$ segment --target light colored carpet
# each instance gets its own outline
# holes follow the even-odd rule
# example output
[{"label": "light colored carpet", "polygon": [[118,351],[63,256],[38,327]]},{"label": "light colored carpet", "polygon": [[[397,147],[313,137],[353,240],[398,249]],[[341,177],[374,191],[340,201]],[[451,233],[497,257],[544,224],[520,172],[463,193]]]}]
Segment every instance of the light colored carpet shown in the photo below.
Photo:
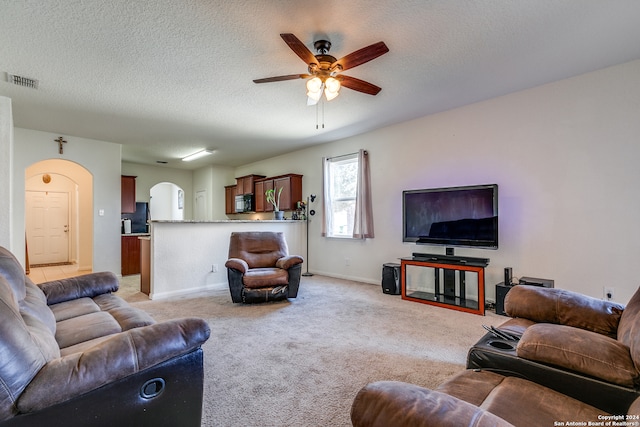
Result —
[{"label": "light colored carpet", "polygon": [[350,426],[350,407],[357,391],[367,383],[378,380],[398,380],[433,388],[455,373],[465,369],[467,351],[485,332],[481,324],[498,325],[507,319],[489,311],[485,317],[403,300],[398,296],[383,294],[380,286],[317,276],[303,277],[298,298],[283,302],[248,305],[232,304],[228,289],[216,290],[200,296],[161,301],[151,301],[137,291],[136,277],[123,279],[120,295],[158,320],[189,316],[201,317],[207,320],[212,330],[211,337],[203,347],[205,378],[202,426]]}]

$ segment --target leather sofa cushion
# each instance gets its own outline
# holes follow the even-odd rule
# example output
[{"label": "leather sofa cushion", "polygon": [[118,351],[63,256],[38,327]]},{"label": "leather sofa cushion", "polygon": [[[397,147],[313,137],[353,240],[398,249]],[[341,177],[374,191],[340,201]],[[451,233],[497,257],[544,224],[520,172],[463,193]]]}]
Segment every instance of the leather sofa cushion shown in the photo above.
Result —
[{"label": "leather sofa cushion", "polygon": [[229,254],[228,258],[237,258],[245,260],[251,269],[255,268],[274,267],[279,259],[288,255],[288,248],[282,232],[245,232],[241,233],[231,233],[230,239]]},{"label": "leather sofa cushion", "polygon": [[22,267],[13,254],[4,247],[0,247],[0,275],[4,276],[8,284],[12,289],[17,301],[20,301],[25,298],[26,293],[25,284],[25,280],[26,276]]},{"label": "leather sofa cushion", "polygon": [[508,292],[505,301],[505,310],[509,316],[528,319],[541,323],[550,323],[567,325],[595,332],[616,338],[619,323],[624,308],[620,305],[612,302],[601,300],[566,290],[525,285],[516,285]]},{"label": "leather sofa cushion", "polygon": [[47,305],[46,297],[40,288],[34,284],[29,278],[25,278],[25,298],[19,302],[20,312],[24,314],[28,314],[40,320],[49,330],[51,334],[55,334],[56,326],[56,320],[53,314]]},{"label": "leather sofa cushion", "polygon": [[288,285],[288,274],[287,270],[276,268],[253,268],[246,272],[243,278],[243,283],[246,288],[253,289],[268,287],[279,285]]},{"label": "leather sofa cushion", "polygon": [[21,313],[14,291],[4,276],[0,275],[0,335],[1,339],[0,345],[0,421],[12,415],[16,397],[22,392],[41,368],[49,361],[60,356],[58,346],[49,328],[36,317],[28,313]]},{"label": "leather sofa cushion", "polygon": [[117,291],[119,287],[119,282],[115,274],[108,272],[97,272],[85,275],[67,278],[56,281],[51,281],[38,285],[43,291],[47,298],[47,302],[51,305],[66,301],[87,297],[91,298],[100,295]]},{"label": "leather sofa cushion", "polygon": [[105,312],[96,312],[58,322],[55,338],[60,348],[64,348],[86,341],[103,336],[119,333],[123,330],[118,323],[112,316]]},{"label": "leather sofa cushion", "polygon": [[72,318],[96,312],[100,311],[99,306],[90,298],[78,298],[80,299],[60,303],[52,305],[49,307],[54,316],[56,321],[59,322]]},{"label": "leather sofa cushion", "polygon": [[134,308],[121,298],[119,296],[111,294],[103,294],[95,297],[93,301],[99,306],[102,311],[106,312],[114,318],[118,323],[123,331],[138,327],[150,325],[156,323],[150,315],[145,311]]},{"label": "leather sofa cushion", "polygon": [[410,384],[394,381],[378,381],[367,385],[357,394],[352,405],[351,418],[354,427],[377,427],[400,426],[423,427],[457,427],[462,426],[487,427],[513,427],[513,425],[478,407],[449,395]]},{"label": "leather sofa cushion", "polygon": [[535,383],[515,377],[505,377],[498,387],[494,388],[485,401],[480,407],[485,410],[517,426],[533,425],[542,426],[554,426],[556,422],[569,420],[574,421],[599,421],[603,411],[599,409],[585,404],[577,400]]},{"label": "leather sofa cushion", "polygon": [[628,347],[614,339],[609,337],[569,326],[540,323],[528,328],[521,338],[517,346],[517,355],[522,358],[556,366],[584,374],[623,386],[632,388],[638,383],[639,375],[631,358]]},{"label": "leather sofa cushion", "polygon": [[598,420],[598,416],[603,414],[602,410],[592,407],[567,396],[532,382],[516,377],[505,376],[489,371],[467,370],[456,375],[436,389],[437,390],[478,406],[484,410],[493,414],[514,425],[528,425],[553,426],[555,421],[578,420]]},{"label": "leather sofa cushion", "polygon": [[629,347],[631,356],[636,366],[640,367],[640,287],[627,304],[620,321],[617,338],[619,342]]}]

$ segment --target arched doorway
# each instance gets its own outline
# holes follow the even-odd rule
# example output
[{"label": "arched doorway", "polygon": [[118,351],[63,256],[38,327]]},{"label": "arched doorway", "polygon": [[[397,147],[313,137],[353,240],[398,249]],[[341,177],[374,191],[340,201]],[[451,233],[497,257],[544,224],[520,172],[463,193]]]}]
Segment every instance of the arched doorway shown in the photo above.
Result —
[{"label": "arched doorway", "polygon": [[60,159],[50,159],[35,163],[27,168],[25,174],[25,228],[29,260],[29,264],[62,263],[70,263],[77,264],[79,270],[91,270],[93,265],[93,176],[89,171],[77,163]]},{"label": "arched doorway", "polygon": [[151,219],[156,220],[184,220],[184,192],[182,188],[173,183],[167,182],[163,182],[155,185],[150,189],[150,204],[149,208]]}]

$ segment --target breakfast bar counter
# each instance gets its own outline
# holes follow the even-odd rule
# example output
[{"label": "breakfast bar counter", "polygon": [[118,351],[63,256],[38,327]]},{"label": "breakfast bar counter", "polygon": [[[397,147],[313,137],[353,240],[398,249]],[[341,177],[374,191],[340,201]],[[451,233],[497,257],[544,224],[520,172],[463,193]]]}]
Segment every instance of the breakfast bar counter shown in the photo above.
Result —
[{"label": "breakfast bar counter", "polygon": [[149,298],[154,299],[161,299],[205,291],[228,291],[227,276],[225,265],[228,255],[229,240],[232,232],[241,231],[272,231],[284,233],[290,253],[305,256],[306,238],[304,221],[286,220],[219,220],[215,221],[175,220],[152,220],[149,244]]}]

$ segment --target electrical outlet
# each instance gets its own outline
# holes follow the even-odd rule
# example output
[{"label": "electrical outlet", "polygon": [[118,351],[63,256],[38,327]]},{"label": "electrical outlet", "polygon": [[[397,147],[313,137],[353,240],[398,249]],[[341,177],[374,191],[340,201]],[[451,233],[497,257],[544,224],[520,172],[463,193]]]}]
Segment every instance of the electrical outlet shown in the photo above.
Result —
[{"label": "electrical outlet", "polygon": [[604,300],[609,301],[613,300],[614,296],[614,288],[612,287],[606,287],[606,285],[603,289],[603,294]]},{"label": "electrical outlet", "polygon": [[218,271],[218,264],[214,264],[213,263],[211,272],[213,273],[217,273]]}]

